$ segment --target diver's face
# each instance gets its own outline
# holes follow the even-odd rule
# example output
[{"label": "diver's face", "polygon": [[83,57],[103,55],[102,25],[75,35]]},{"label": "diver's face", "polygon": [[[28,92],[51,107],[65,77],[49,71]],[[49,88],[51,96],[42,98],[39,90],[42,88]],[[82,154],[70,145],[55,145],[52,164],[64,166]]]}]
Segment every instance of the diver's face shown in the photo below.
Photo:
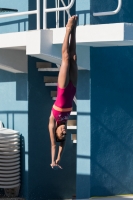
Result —
[{"label": "diver's face", "polygon": [[66,138],[66,125],[63,124],[63,125],[58,126],[56,130],[56,137],[60,140],[65,140]]}]

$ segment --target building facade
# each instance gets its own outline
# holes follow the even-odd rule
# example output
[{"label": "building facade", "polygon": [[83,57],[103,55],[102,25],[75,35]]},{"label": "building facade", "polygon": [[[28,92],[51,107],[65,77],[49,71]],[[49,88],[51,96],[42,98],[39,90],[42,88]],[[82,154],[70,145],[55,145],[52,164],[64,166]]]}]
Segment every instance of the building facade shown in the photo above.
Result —
[{"label": "building facade", "polygon": [[[71,199],[74,194],[79,199],[83,199],[96,196],[110,196],[124,194],[132,194],[133,174],[132,168],[133,164],[133,154],[132,150],[133,136],[133,111],[132,100],[133,80],[132,76],[133,66],[133,61],[132,56],[133,46],[133,15],[132,10],[133,2],[129,0],[122,2],[121,8],[117,14],[101,16],[94,16],[93,13],[113,11],[118,7],[118,0],[111,1],[85,0],[76,0],[70,11],[70,15],[77,14],[79,18],[77,30],[77,50],[79,71],[78,72],[78,81],[76,98],[77,102],[73,104],[74,110],[77,111],[77,129],[73,129],[68,130],[66,148],[61,162],[63,170],[53,171],[50,167],[51,158],[50,153],[50,143],[48,129],[49,114],[54,101],[51,97],[51,91],[56,90],[55,86],[47,87],[44,82],[44,76],[58,76],[58,71],[38,71],[38,64],[50,63],[52,68],[56,68],[61,62],[61,47],[65,31],[64,24],[64,13],[61,11],[59,15],[59,28],[57,17],[59,12],[52,12],[47,14],[47,29],[44,31],[44,3],[40,0],[40,28],[37,29],[37,16],[34,14],[17,16],[5,18],[0,18],[0,119],[4,124],[5,127],[17,130],[21,133],[21,182],[20,197],[24,197],[26,200],[63,199]],[[36,0],[23,1],[9,0],[6,1],[2,0],[0,4],[0,8],[7,8],[18,9],[17,13],[36,10]],[[47,8],[55,8],[55,1],[47,1]],[[71,134],[77,134],[77,144],[74,144],[71,139]],[[1,11],[0,16],[13,13],[2,13]],[[67,14],[65,14],[65,23],[67,20]],[[71,116],[72,121],[76,116]],[[68,5],[67,0],[64,4]],[[61,1],[59,6],[62,7]]]}]

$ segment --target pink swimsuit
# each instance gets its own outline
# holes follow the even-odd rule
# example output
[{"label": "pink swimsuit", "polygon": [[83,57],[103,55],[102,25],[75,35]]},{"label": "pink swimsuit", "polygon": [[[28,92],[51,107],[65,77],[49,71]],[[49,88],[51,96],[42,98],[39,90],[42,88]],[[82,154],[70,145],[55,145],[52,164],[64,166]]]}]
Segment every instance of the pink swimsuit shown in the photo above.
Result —
[{"label": "pink swimsuit", "polygon": [[[52,108],[52,112],[55,119],[57,123],[57,124],[61,124],[66,122],[68,119],[70,115],[70,112],[72,111],[65,111],[64,110],[68,108],[72,108],[72,104],[74,96],[76,92],[76,87],[74,87],[74,86],[71,81],[70,81],[67,86],[66,88],[59,88],[59,86],[57,86],[57,98]],[[59,111],[59,110],[59,108],[61,110],[62,109],[63,111]],[[56,111],[56,105],[57,107],[58,109]]]}]

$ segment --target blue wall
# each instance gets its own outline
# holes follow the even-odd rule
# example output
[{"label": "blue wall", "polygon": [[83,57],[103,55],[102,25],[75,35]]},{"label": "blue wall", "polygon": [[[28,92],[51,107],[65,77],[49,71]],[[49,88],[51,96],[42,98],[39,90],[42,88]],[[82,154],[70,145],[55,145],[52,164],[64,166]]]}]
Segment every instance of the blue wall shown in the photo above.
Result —
[{"label": "blue wall", "polygon": [[[133,173],[132,169],[133,163],[133,151],[132,147],[133,141],[133,104],[132,106],[133,98],[132,92],[133,90],[133,61],[132,57],[133,53],[133,47],[108,47],[104,48],[91,48],[91,187],[90,185],[91,196],[105,196],[119,194],[126,194],[133,193]],[[133,22],[133,12],[132,14],[133,1],[123,1],[123,5],[119,14],[113,16],[97,17],[93,17],[91,14],[91,24],[113,23],[126,22]],[[116,10],[118,0],[112,2],[111,0],[103,1],[91,0],[91,13],[112,10]]]},{"label": "blue wall", "polygon": [[133,104],[132,106],[133,98],[133,80],[132,76],[133,72],[133,62],[132,58],[133,48],[131,47],[112,47],[108,48],[101,48],[91,49],[91,56],[92,60],[91,71],[91,96],[91,125],[92,129],[91,138],[91,156],[92,160],[91,171],[91,195],[94,196],[98,195],[99,196],[120,194],[133,193],[133,187],[132,189],[133,179],[133,173],[132,169],[133,163],[133,151],[132,147],[133,141]]},{"label": "blue wall", "polygon": [[[0,19],[0,33],[17,32],[24,31],[28,30],[28,17],[26,14],[25,16],[13,17]],[[19,12],[28,11],[28,1],[26,0],[11,0],[13,1],[7,0],[2,0],[0,3],[0,7],[3,8],[17,9],[18,11]],[[9,12],[5,13],[1,12],[0,15],[6,14],[10,14],[13,12]]]},{"label": "blue wall", "polygon": [[93,14],[93,12],[104,12],[111,11],[116,9],[118,5],[118,0],[112,0],[114,1],[108,0],[104,1],[104,0],[99,1],[97,0],[91,0],[91,15],[90,13],[91,20],[91,24],[102,24],[113,23],[117,23],[124,22],[133,23],[133,14],[132,10],[133,2],[129,0],[125,1],[122,1],[122,7],[119,13],[115,15],[109,16],[94,17]]}]

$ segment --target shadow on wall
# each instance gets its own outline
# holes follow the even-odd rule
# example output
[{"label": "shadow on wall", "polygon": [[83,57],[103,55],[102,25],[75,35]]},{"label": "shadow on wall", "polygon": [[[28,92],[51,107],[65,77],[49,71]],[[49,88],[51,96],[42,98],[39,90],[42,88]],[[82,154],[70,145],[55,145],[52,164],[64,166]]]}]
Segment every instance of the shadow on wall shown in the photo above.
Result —
[{"label": "shadow on wall", "polygon": [[[13,73],[2,70],[0,70],[0,84],[4,83],[5,82],[16,82],[16,101],[27,101],[28,99],[28,95],[27,86],[28,88],[27,74],[25,73]],[[4,90],[3,92],[5,92]]]}]

